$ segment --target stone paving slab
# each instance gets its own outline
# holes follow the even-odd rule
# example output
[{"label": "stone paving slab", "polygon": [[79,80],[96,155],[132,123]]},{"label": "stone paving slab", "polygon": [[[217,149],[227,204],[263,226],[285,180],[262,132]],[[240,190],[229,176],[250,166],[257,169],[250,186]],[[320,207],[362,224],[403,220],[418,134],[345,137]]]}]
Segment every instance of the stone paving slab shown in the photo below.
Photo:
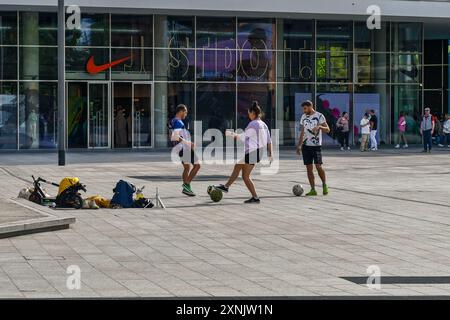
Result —
[{"label": "stone paving slab", "polygon": [[[328,197],[298,198],[291,195],[293,183],[306,184],[305,169],[292,151],[283,151],[279,173],[274,176],[255,175],[254,180],[262,201],[260,205],[242,205],[249,195],[242,181],[238,181],[219,204],[212,203],[205,192],[209,184],[222,182],[204,178],[194,182],[193,187],[199,194],[194,198],[187,198],[180,193],[180,182],[172,179],[166,181],[130,178],[134,176],[174,176],[181,173],[179,165],[162,161],[164,155],[158,155],[153,162],[150,154],[114,153],[109,161],[109,153],[89,155],[73,155],[81,162],[63,168],[42,164],[7,165],[8,161],[0,164],[9,174],[0,178],[0,193],[12,199],[33,173],[55,181],[65,176],[78,176],[88,187],[88,194],[110,196],[116,181],[124,177],[139,186],[146,185],[145,194],[152,197],[157,186],[168,209],[84,210],[49,210],[55,216],[72,215],[78,220],[69,229],[0,240],[0,297],[173,297],[196,296],[341,296],[450,295],[450,284],[382,284],[381,290],[371,290],[365,286],[347,281],[343,277],[365,277],[368,266],[377,264],[384,276],[450,276],[450,186],[447,182],[450,165],[450,151],[440,150],[430,155],[419,154],[417,150],[387,150],[376,153],[340,152],[326,151],[324,156],[331,192]],[[78,265],[81,271],[82,290],[69,290],[66,286],[67,266]],[[230,174],[231,166],[203,165],[200,175],[216,177]]]},{"label": "stone paving slab", "polygon": [[6,199],[0,198],[0,238],[13,237],[31,233],[42,232],[53,230],[58,230],[68,228],[70,224],[75,223],[75,218],[65,215],[57,216],[44,212],[48,210],[22,199]]}]

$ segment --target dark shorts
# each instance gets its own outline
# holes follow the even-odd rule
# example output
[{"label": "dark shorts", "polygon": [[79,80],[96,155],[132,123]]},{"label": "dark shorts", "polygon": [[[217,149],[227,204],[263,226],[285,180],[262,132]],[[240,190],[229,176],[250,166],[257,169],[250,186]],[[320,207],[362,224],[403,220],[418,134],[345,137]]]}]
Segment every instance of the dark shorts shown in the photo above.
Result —
[{"label": "dark shorts", "polygon": [[246,164],[249,164],[254,165],[260,162],[263,154],[263,150],[262,149],[258,149],[251,152],[245,154],[245,157],[243,162]]},{"label": "dark shorts", "polygon": [[179,156],[183,164],[187,163],[194,164],[192,165],[200,163],[199,162],[198,156],[196,155],[195,151],[191,149],[190,152],[190,156],[188,155],[185,156],[184,154],[184,150],[183,149],[179,152]]},{"label": "dark shorts", "polygon": [[302,148],[302,152],[304,165],[319,164],[323,164],[322,159],[322,157],[321,146],[309,146],[303,145]]}]

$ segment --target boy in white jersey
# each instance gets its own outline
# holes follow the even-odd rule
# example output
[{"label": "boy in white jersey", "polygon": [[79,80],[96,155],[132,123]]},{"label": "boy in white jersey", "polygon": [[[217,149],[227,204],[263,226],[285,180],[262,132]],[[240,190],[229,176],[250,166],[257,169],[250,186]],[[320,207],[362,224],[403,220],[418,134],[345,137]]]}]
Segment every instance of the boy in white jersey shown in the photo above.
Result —
[{"label": "boy in white jersey", "polygon": [[328,187],[326,183],[326,177],[324,169],[322,167],[322,155],[321,151],[322,141],[322,132],[329,133],[330,129],[323,114],[316,111],[312,102],[308,100],[301,104],[304,113],[300,120],[301,131],[299,140],[297,144],[297,155],[303,155],[304,166],[306,166],[308,178],[311,188],[310,192],[305,195],[308,196],[316,196],[317,192],[315,189],[314,164],[322,181],[323,191],[324,196],[328,194]]}]

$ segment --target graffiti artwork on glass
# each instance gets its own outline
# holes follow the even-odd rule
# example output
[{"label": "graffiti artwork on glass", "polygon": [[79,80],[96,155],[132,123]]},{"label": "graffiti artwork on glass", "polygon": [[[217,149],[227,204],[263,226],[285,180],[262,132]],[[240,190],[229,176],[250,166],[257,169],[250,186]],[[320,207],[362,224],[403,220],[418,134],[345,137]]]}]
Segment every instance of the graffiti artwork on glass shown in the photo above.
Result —
[{"label": "graffiti artwork on glass", "polygon": [[68,144],[69,148],[87,148],[87,128],[88,124],[87,117],[87,86],[83,83],[69,83],[68,88],[68,109],[67,122]]},{"label": "graffiti artwork on glass", "polygon": [[350,93],[318,93],[316,97],[316,102],[317,110],[324,115],[331,130],[328,134],[323,137],[324,144],[333,144],[337,138],[336,122],[340,116],[344,111],[349,112],[350,97]]}]

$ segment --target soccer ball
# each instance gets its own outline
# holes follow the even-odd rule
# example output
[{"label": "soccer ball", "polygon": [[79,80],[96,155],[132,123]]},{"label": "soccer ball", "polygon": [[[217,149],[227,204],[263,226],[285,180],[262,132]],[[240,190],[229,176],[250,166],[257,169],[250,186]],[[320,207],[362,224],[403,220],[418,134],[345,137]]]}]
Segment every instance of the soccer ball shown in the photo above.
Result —
[{"label": "soccer ball", "polygon": [[213,202],[218,202],[222,200],[223,196],[223,195],[222,191],[213,187],[210,191],[209,193],[210,197]]},{"label": "soccer ball", "polygon": [[296,185],[294,185],[292,191],[294,195],[299,197],[300,195],[301,197],[304,192],[304,190],[302,186],[303,185],[298,184]]},{"label": "soccer ball", "polygon": [[214,186],[208,186],[207,189],[207,194],[210,195],[212,190],[214,189]]}]

